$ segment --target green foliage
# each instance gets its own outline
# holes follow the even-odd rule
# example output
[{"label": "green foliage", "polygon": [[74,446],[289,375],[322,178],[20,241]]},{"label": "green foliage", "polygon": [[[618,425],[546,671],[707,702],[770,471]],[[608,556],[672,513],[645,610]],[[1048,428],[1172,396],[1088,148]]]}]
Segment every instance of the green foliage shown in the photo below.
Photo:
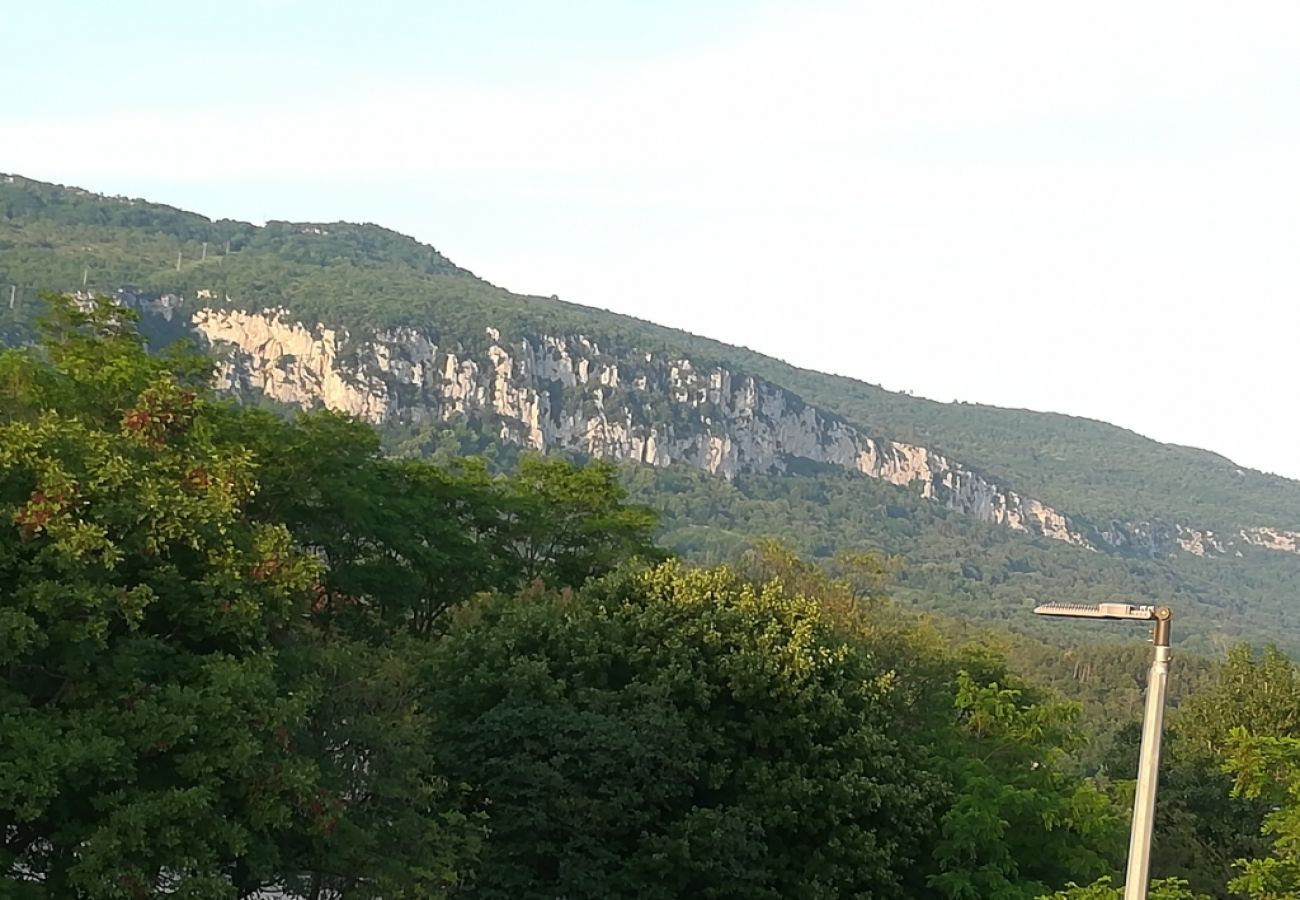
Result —
[{"label": "green foliage", "polygon": [[482,843],[482,817],[466,812],[432,752],[433,715],[425,673],[433,621],[480,591],[514,591],[527,584],[570,588],[639,556],[653,559],[653,515],[630,505],[608,467],[580,470],[562,461],[531,461],[515,479],[494,477],[470,461],[452,469],[380,456],[377,436],[365,427],[329,414],[305,414],[293,422],[213,399],[206,385],[211,363],[202,355],[148,355],[130,314],[103,298],[87,305],[52,296],[43,346],[0,354],[0,751],[0,868],[6,890],[34,900],[162,897],[235,898],[273,887],[310,897],[403,898],[448,896],[461,886]]},{"label": "green foliage", "polygon": [[806,400],[893,439],[935,448],[1051,505],[1104,528],[1111,522],[1159,521],[1192,525],[1229,536],[1237,528],[1266,524],[1295,529],[1300,488],[1292,480],[1240,467],[1222,456],[1199,449],[1161,443],[1104,422],[1078,417],[969,403],[943,403],[889,391],[847,378],[799,369],[759,356],[760,365],[744,367],[797,393]]},{"label": "green foliage", "polygon": [[961,726],[938,751],[946,775],[957,790],[957,802],[944,814],[934,852],[940,871],[930,879],[943,897],[964,900],[992,897],[1032,899],[1067,875],[1099,875],[1108,872],[1123,846],[1124,822],[1107,797],[1092,784],[1066,773],[1065,752],[1079,737],[1072,727],[1077,708],[1043,701],[1002,672],[997,681],[962,670],[957,673],[954,703]]},{"label": "green foliage", "polygon": [[1264,550],[1247,551],[1243,557],[1201,558],[1181,553],[1175,558],[1129,557],[1087,551],[979,522],[918,496],[915,491],[831,468],[798,476],[742,475],[729,482],[683,467],[661,469],[629,467],[623,475],[632,497],[661,511],[661,542],[682,557],[705,564],[732,563],[755,541],[773,537],[820,563],[848,553],[867,551],[905,560],[890,591],[896,599],[919,609],[983,619],[1054,643],[1115,640],[1115,625],[1074,623],[1067,627],[1029,614],[1036,601],[1105,602],[1116,598],[1173,604],[1178,611],[1179,649],[1211,654],[1244,638],[1265,638],[1300,649],[1291,596],[1300,570],[1300,557]]},{"label": "green foliage", "polygon": [[242,414],[236,417],[241,439],[256,450],[264,480],[252,507],[259,516],[286,524],[303,547],[321,557],[328,567],[314,603],[318,614],[353,632],[364,631],[381,638],[397,627],[428,636],[447,608],[481,591],[509,584],[499,536],[501,513],[493,488],[478,472],[464,476],[417,462],[382,458],[375,433],[363,424],[325,412],[303,414],[286,426],[269,427],[277,422],[268,414]]},{"label": "green foliage", "polygon": [[627,505],[626,492],[613,465],[595,460],[579,468],[561,458],[527,455],[521,459],[513,477],[507,483],[502,502],[510,517],[502,552],[512,553],[517,578],[527,582],[538,580],[545,584],[575,586],[608,573],[625,560],[636,558],[649,562],[665,558],[653,541],[658,516],[646,507]]},{"label": "green foliage", "polygon": [[901,570],[901,560],[864,552],[843,553],[828,565],[815,563],[801,557],[787,545],[771,538],[759,538],[738,558],[737,572],[759,586],[775,581],[785,590],[794,595],[816,598],[823,608],[839,616],[859,623],[858,614],[871,611],[884,600],[888,588]]},{"label": "green foliage", "polygon": [[1257,656],[1248,645],[1232,650],[1214,689],[1197,698],[1182,725],[1190,739],[1235,778],[1234,792],[1237,802],[1251,805],[1264,840],[1241,853],[1239,874],[1230,883],[1231,890],[1252,900],[1294,900],[1300,896],[1300,669],[1271,646]]},{"label": "green foliage", "polygon": [[1300,738],[1253,735],[1244,728],[1233,728],[1229,739],[1227,768],[1237,777],[1236,789],[1249,798],[1262,798],[1271,804],[1271,810],[1264,819],[1263,832],[1272,842],[1272,853],[1264,858],[1240,860],[1241,874],[1230,882],[1231,890],[1253,900],[1295,900],[1300,897]]},{"label": "green foliage", "polygon": [[1300,669],[1274,646],[1268,645],[1257,655],[1250,644],[1239,644],[1230,650],[1225,661],[1219,668],[1215,682],[1190,701],[1178,721],[1179,734],[1206,754],[1221,756],[1234,730],[1243,727],[1257,734],[1279,737],[1300,737]]},{"label": "green foliage", "polygon": [[892,674],[838,636],[815,603],[772,589],[757,592],[724,571],[684,571],[673,565],[640,574],[613,577],[571,597],[549,595],[486,605],[439,645],[431,673],[440,718],[434,741],[451,777],[481,786],[475,808],[487,811],[491,834],[470,897],[907,897],[906,880],[935,817],[940,785],[918,766],[917,751],[896,736],[909,715],[895,694]]},{"label": "green foliage", "polygon": [[[1259,832],[1268,808],[1258,800],[1234,794],[1232,778],[1222,770],[1223,758],[1203,751],[1182,729],[1185,712],[1172,717],[1164,745],[1152,848],[1151,869],[1155,876],[1178,876],[1187,880],[1192,890],[1225,900],[1231,895],[1226,891],[1238,859],[1266,854],[1267,842]],[[1121,731],[1106,758],[1107,770],[1117,779],[1124,779],[1126,799],[1132,794],[1128,782],[1137,768],[1141,724],[1136,719]],[[1191,703],[1200,699],[1194,694]]]},{"label": "green foliage", "polygon": [[[436,649],[429,680],[438,686],[436,744],[450,778],[482,786],[469,810],[485,812],[490,833],[472,897],[578,896],[1032,898],[1075,877],[1111,872],[1122,848],[1123,818],[1099,789],[1065,768],[1065,753],[1075,740],[1073,708],[1043,701],[989,656],[954,658],[924,630],[909,626],[879,600],[862,605],[861,581],[819,573],[769,546],[743,578],[724,569],[685,571],[675,565],[595,582],[576,594],[545,594],[473,606]],[[859,571],[879,576],[880,567],[858,559]],[[799,592],[815,587],[820,603]]]},{"label": "green foliage", "polygon": [[0,834],[4,834],[3,870],[43,879],[43,891],[32,896],[106,898],[145,896],[163,872],[186,897],[232,897],[236,886],[271,882],[283,869],[278,850],[288,832],[326,827],[307,811],[320,783],[317,764],[291,750],[290,737],[309,721],[317,684],[287,661],[285,639],[304,610],[315,563],[294,550],[285,528],[251,521],[245,507],[255,476],[248,454],[215,442],[207,425],[209,404],[147,357],[103,306],[86,315],[61,305],[59,325],[82,328],[80,339],[55,346],[54,364],[41,368],[28,353],[0,356],[0,590],[0,734]]},{"label": "green foliage", "polygon": [[240,414],[241,439],[256,449],[265,482],[252,507],[257,514],[285,523],[302,545],[323,558],[328,567],[316,610],[358,628],[368,622],[377,635],[388,634],[394,622],[426,637],[438,630],[446,611],[482,591],[512,592],[534,581],[551,586],[577,586],[635,557],[649,561],[663,558],[653,541],[656,519],[650,510],[629,504],[612,467],[598,462],[579,467],[561,458],[522,457],[512,477],[491,477],[478,460],[460,460],[446,469],[420,460],[383,458],[377,434],[366,425],[329,412],[303,413],[287,426],[270,428],[271,416]]},{"label": "green foliage", "polygon": [[425,643],[398,633],[384,645],[312,629],[298,645],[301,664],[315,673],[319,688],[309,724],[293,737],[296,752],[319,763],[317,793],[308,801],[307,813],[322,819],[319,828],[295,829],[286,839],[278,883],[306,898],[341,896],[371,900],[444,897],[454,894],[472,868],[483,838],[483,821],[457,810],[459,787],[448,783],[432,757],[428,737],[432,724],[421,674]]},{"label": "green foliage", "polygon": [[[1232,760],[1233,737],[1243,725],[1282,739],[1297,732],[1300,679],[1293,664],[1271,647],[1256,655],[1247,644],[1234,647],[1219,666],[1180,702],[1168,726],[1162,762],[1152,853],[1153,874],[1184,877],[1194,891],[1227,900],[1229,882],[1237,872],[1237,861],[1244,858],[1258,859],[1268,855],[1269,841],[1261,831],[1273,803],[1265,794],[1234,789],[1234,780],[1224,769]],[[1115,778],[1128,778],[1137,766],[1140,726],[1136,720],[1122,730],[1105,757],[1108,770]]]},{"label": "green foliage", "polygon": [[[1065,890],[1049,895],[1044,895],[1040,900],[1123,900],[1123,886],[1112,886],[1110,877],[1104,877],[1087,886],[1072,885]],[[1204,895],[1193,893],[1185,881],[1174,878],[1154,880],[1151,884],[1147,895],[1150,900],[1210,900]]]}]

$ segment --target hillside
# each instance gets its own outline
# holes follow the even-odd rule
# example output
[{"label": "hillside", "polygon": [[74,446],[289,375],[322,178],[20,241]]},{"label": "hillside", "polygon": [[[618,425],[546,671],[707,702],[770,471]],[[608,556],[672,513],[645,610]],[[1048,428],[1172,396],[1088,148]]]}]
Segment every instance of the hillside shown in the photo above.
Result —
[{"label": "hillside", "polygon": [[781,535],[813,556],[866,547],[907,559],[899,591],[917,605],[1021,622],[1031,598],[1162,599],[1178,603],[1197,646],[1235,635],[1273,637],[1300,647],[1300,615],[1292,601],[1300,582],[1300,483],[1247,470],[1213,453],[1161,444],[1100,422],[1059,415],[921,400],[854,380],[796,368],[758,353],[612,313],[497,288],[414,240],[371,224],[271,222],[262,227],[0,175],[0,334],[13,342],[28,338],[38,290],[109,292],[142,310],[147,328],[160,338],[189,333],[212,346],[224,387],[244,395],[300,406],[328,404],[375,423],[399,452],[434,454],[455,447],[510,457],[520,446],[651,464],[627,475],[637,495],[665,510],[664,540],[689,557],[723,559],[761,533]]}]

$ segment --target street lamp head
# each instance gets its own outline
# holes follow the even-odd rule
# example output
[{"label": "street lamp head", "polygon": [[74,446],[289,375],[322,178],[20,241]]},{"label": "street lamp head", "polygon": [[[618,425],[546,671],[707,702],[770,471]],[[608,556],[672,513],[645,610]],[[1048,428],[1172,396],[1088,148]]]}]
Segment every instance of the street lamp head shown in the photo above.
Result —
[{"label": "street lamp head", "polygon": [[1160,618],[1158,610],[1163,608],[1146,605],[1137,605],[1111,602],[1093,605],[1062,603],[1052,603],[1039,605],[1033,610],[1034,614],[1053,616],[1080,618],[1096,618],[1118,620],[1130,620],[1151,621]]},{"label": "street lamp head", "polygon": [[1156,645],[1168,648],[1170,644],[1172,617],[1171,607],[1164,605],[1155,606],[1118,603],[1103,603],[1094,605],[1059,603],[1040,604],[1033,610],[1035,614],[1060,617],[1139,621],[1153,622],[1155,626],[1153,640]]}]

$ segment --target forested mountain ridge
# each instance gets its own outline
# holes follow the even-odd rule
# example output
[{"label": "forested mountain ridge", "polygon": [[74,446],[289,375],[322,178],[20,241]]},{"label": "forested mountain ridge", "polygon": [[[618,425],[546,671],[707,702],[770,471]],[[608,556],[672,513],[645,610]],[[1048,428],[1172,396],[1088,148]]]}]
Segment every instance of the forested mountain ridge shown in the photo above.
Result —
[{"label": "forested mountain ridge", "polygon": [[[765,490],[785,494],[784,509],[742,521],[713,504],[687,502],[678,519],[674,547],[687,553],[721,553],[753,534],[786,531],[830,489],[865,506],[859,533],[805,535],[808,551],[823,554],[864,546],[910,556],[939,539],[942,548],[908,573],[919,596],[952,598],[947,581],[969,588],[974,612],[989,613],[988,598],[999,598],[999,616],[1024,606],[1010,597],[1122,592],[1184,601],[1205,622],[1230,632],[1300,634],[1300,620],[1288,603],[1300,574],[1300,483],[1239,468],[1215,454],[1157,443],[1102,423],[1051,414],[921,400],[848,379],[795,368],[760,354],[611,313],[496,288],[410,238],[370,225],[272,222],[260,227],[3,175],[0,179],[0,330],[12,340],[25,338],[38,289],[111,293],[142,310],[155,335],[195,333],[219,354],[219,379],[229,389],[299,406],[326,405],[371,421],[405,452],[436,452],[454,425],[463,444],[521,446],[668,466],[680,463],[727,477],[748,503]],[[654,476],[647,497],[666,480],[697,494],[713,490],[666,470]],[[1053,566],[1072,575],[1042,577]],[[1220,619],[1249,618],[1244,628]]]}]

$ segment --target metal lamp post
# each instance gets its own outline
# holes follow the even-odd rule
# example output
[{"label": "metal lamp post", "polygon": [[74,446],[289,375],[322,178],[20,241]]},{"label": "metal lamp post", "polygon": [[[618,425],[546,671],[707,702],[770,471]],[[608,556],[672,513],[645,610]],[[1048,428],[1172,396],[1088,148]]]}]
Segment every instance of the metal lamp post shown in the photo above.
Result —
[{"label": "metal lamp post", "polygon": [[1119,603],[1104,603],[1099,605],[1047,604],[1034,608],[1036,614],[1062,617],[1148,621],[1154,623],[1154,656],[1149,675],[1125,883],[1124,900],[1146,900],[1148,894],[1150,855],[1166,692],[1171,655],[1170,642],[1172,611],[1168,606],[1141,606]]}]

